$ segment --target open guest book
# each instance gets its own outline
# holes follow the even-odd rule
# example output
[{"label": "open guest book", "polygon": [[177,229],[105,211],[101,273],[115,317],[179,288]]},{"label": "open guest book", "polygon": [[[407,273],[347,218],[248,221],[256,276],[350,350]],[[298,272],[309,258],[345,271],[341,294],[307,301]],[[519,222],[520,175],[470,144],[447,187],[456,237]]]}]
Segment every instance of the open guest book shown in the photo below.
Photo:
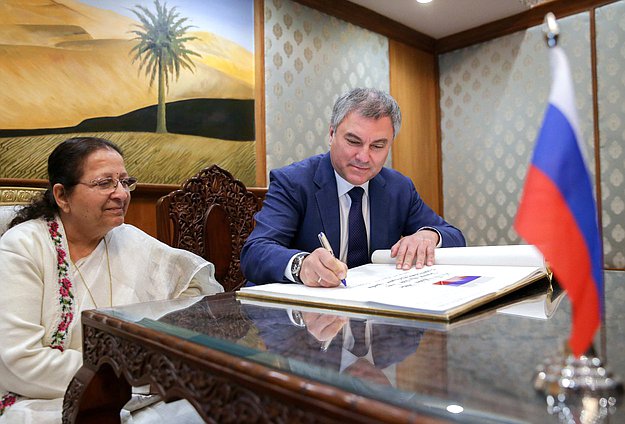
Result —
[{"label": "open guest book", "polygon": [[548,275],[543,256],[534,246],[526,245],[436,248],[435,265],[418,269],[412,268],[407,271],[395,269],[395,260],[390,257],[390,250],[375,251],[372,256],[373,263],[350,269],[347,274],[347,285],[331,288],[309,287],[299,284],[275,283],[242,288],[237,294],[237,298],[269,301],[365,313],[448,321],[541,279]]}]

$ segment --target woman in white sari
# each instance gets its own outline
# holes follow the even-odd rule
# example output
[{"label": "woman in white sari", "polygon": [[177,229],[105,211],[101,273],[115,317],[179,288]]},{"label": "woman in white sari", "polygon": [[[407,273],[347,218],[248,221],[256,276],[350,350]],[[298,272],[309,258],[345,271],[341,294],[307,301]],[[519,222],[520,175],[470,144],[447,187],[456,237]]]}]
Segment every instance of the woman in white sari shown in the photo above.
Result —
[{"label": "woman in white sari", "polygon": [[0,335],[0,423],[57,423],[61,421],[62,398],[71,379],[82,364],[80,314],[82,310],[164,299],[211,294],[224,290],[214,278],[214,268],[212,264],[189,252],[169,247],[138,229],[123,222],[137,180],[126,173],[121,150],[108,140],[86,137],[66,140],[57,146],[48,159],[49,187],[42,197],[20,211],[0,240]]}]

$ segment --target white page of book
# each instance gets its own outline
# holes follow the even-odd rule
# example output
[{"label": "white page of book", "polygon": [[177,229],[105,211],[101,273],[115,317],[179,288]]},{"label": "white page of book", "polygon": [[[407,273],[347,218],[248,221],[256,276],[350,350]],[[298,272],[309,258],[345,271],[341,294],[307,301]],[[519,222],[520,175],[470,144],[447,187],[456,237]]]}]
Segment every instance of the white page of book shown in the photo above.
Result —
[{"label": "white page of book", "polygon": [[418,270],[414,268],[408,271],[398,270],[391,264],[368,264],[348,271],[346,287],[341,286],[333,288],[308,287],[300,284],[269,284],[241,289],[243,293],[248,293],[288,300],[370,307],[388,305],[394,310],[417,310],[430,313],[440,313],[450,309],[499,292],[509,286],[540,272],[543,268],[537,267],[442,265],[436,265]]}]

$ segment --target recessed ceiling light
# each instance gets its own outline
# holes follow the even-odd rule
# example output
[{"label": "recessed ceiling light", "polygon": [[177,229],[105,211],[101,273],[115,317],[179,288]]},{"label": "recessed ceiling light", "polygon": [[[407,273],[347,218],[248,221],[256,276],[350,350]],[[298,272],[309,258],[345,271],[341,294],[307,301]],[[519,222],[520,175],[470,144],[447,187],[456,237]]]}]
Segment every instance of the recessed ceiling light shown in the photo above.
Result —
[{"label": "recessed ceiling light", "polygon": [[433,0],[417,0],[418,3],[425,4],[429,3]]}]

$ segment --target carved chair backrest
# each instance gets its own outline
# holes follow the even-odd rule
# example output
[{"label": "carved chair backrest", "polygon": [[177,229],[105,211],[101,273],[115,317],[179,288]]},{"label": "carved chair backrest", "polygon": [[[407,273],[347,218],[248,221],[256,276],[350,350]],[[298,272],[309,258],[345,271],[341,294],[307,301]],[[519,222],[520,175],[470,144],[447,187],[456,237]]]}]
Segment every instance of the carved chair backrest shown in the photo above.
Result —
[{"label": "carved chair backrest", "polygon": [[17,211],[24,206],[30,203],[35,196],[40,195],[45,192],[45,189],[32,187],[0,187],[0,236],[6,231],[10,221],[14,218]]},{"label": "carved chair backrest", "polygon": [[171,246],[187,250],[201,256],[215,265],[215,277],[224,287],[225,291],[235,291],[244,284],[244,278],[240,270],[240,253],[244,243],[254,227],[254,214],[261,209],[263,196],[256,195],[227,171],[216,165],[212,165],[186,181],[179,190],[174,191],[160,198],[157,203],[157,238]]}]

